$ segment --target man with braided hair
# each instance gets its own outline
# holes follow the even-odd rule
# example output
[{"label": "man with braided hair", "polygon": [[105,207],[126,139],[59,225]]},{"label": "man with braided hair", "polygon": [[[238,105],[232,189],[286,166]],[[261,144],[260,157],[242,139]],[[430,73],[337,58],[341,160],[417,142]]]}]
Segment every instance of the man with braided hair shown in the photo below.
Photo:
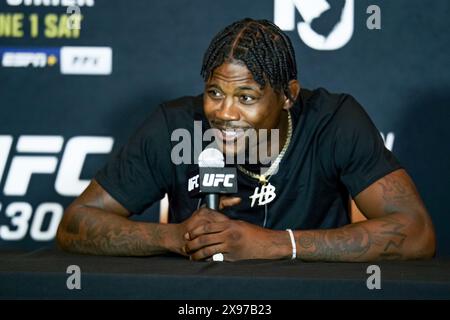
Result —
[{"label": "man with braided hair", "polygon": [[[299,86],[295,56],[290,39],[274,24],[266,20],[245,19],[231,24],[215,36],[205,54],[201,71],[205,84],[204,94],[198,96],[179,98],[159,106],[106,166],[100,170],[85,191],[67,208],[57,234],[58,243],[65,250],[90,254],[143,256],[172,252],[187,256],[194,260],[209,260],[219,252],[226,261],[246,259],[298,259],[314,261],[370,261],[382,259],[415,259],[432,257],[435,250],[435,234],[429,215],[411,179],[392,154],[386,149],[378,131],[364,110],[349,94],[331,94],[323,88],[310,91]],[[172,132],[183,127],[193,135],[194,121],[200,121],[205,130],[213,129],[218,149],[230,160],[265,144],[279,146],[282,152],[270,154],[271,163],[267,169],[259,157],[255,163],[232,163],[238,170],[238,193],[236,197],[222,197],[219,211],[204,208],[197,200],[189,197],[186,187],[189,172],[195,164],[173,162],[171,156],[175,143],[171,138]],[[169,224],[130,221],[128,216],[142,212],[168,193],[170,208]],[[366,221],[351,224],[348,205],[350,196],[366,217]],[[246,132],[276,130],[265,139],[247,143]],[[263,189],[271,192],[271,201],[261,201],[261,193]]]}]

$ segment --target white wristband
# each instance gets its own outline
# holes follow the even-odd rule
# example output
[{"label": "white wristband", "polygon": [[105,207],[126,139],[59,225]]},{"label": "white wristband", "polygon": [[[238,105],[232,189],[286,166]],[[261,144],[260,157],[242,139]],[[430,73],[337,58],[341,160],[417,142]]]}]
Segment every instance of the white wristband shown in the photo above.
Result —
[{"label": "white wristband", "polygon": [[296,244],[295,240],[294,235],[291,229],[286,229],[286,230],[289,234],[291,242],[292,248],[292,255],[291,259],[293,260],[296,259],[297,252],[296,248]]}]

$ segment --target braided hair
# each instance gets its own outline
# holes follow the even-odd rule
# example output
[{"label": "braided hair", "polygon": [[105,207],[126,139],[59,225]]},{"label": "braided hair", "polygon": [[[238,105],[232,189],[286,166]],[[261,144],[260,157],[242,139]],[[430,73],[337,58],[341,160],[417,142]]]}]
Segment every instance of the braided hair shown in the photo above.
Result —
[{"label": "braided hair", "polygon": [[225,62],[244,63],[251,73],[255,81],[264,89],[267,79],[272,87],[276,92],[283,92],[288,98],[292,100],[288,86],[290,80],[297,79],[297,70],[294,50],[291,42],[287,35],[282,32],[280,28],[273,23],[267,20],[255,20],[247,18],[236,22],[228,26],[217,34],[212,40],[204,56],[202,65],[201,74],[205,82],[210,78],[215,69]]}]

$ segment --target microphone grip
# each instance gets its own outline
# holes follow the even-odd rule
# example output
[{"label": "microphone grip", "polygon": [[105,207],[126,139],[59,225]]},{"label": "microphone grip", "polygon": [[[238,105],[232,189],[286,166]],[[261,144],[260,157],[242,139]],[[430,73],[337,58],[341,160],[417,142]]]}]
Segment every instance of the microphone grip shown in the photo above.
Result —
[{"label": "microphone grip", "polygon": [[214,193],[208,193],[210,194],[206,194],[206,206],[211,209],[214,210],[218,211],[219,209],[219,195]]},{"label": "microphone grip", "polygon": [[[208,193],[210,194],[206,194],[205,198],[207,207],[214,210],[218,211],[219,209],[219,195],[214,193]],[[222,253],[217,253],[213,255],[213,261],[222,261],[225,259],[224,258]]]}]

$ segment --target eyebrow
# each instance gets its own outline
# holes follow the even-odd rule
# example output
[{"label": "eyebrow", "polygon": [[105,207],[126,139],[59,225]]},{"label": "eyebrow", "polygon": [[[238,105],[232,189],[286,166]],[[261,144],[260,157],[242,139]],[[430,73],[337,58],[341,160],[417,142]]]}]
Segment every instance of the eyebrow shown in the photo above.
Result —
[{"label": "eyebrow", "polygon": [[[240,86],[236,88],[239,90],[250,90],[259,92],[260,91],[259,88],[253,86],[243,85],[245,86]],[[214,84],[209,84],[208,83],[207,88],[215,87],[220,89],[221,88],[218,84],[212,83]]]},{"label": "eyebrow", "polygon": [[239,87],[238,88],[238,89],[243,90],[248,90],[259,91],[259,89],[255,87],[251,86],[241,86]]}]

